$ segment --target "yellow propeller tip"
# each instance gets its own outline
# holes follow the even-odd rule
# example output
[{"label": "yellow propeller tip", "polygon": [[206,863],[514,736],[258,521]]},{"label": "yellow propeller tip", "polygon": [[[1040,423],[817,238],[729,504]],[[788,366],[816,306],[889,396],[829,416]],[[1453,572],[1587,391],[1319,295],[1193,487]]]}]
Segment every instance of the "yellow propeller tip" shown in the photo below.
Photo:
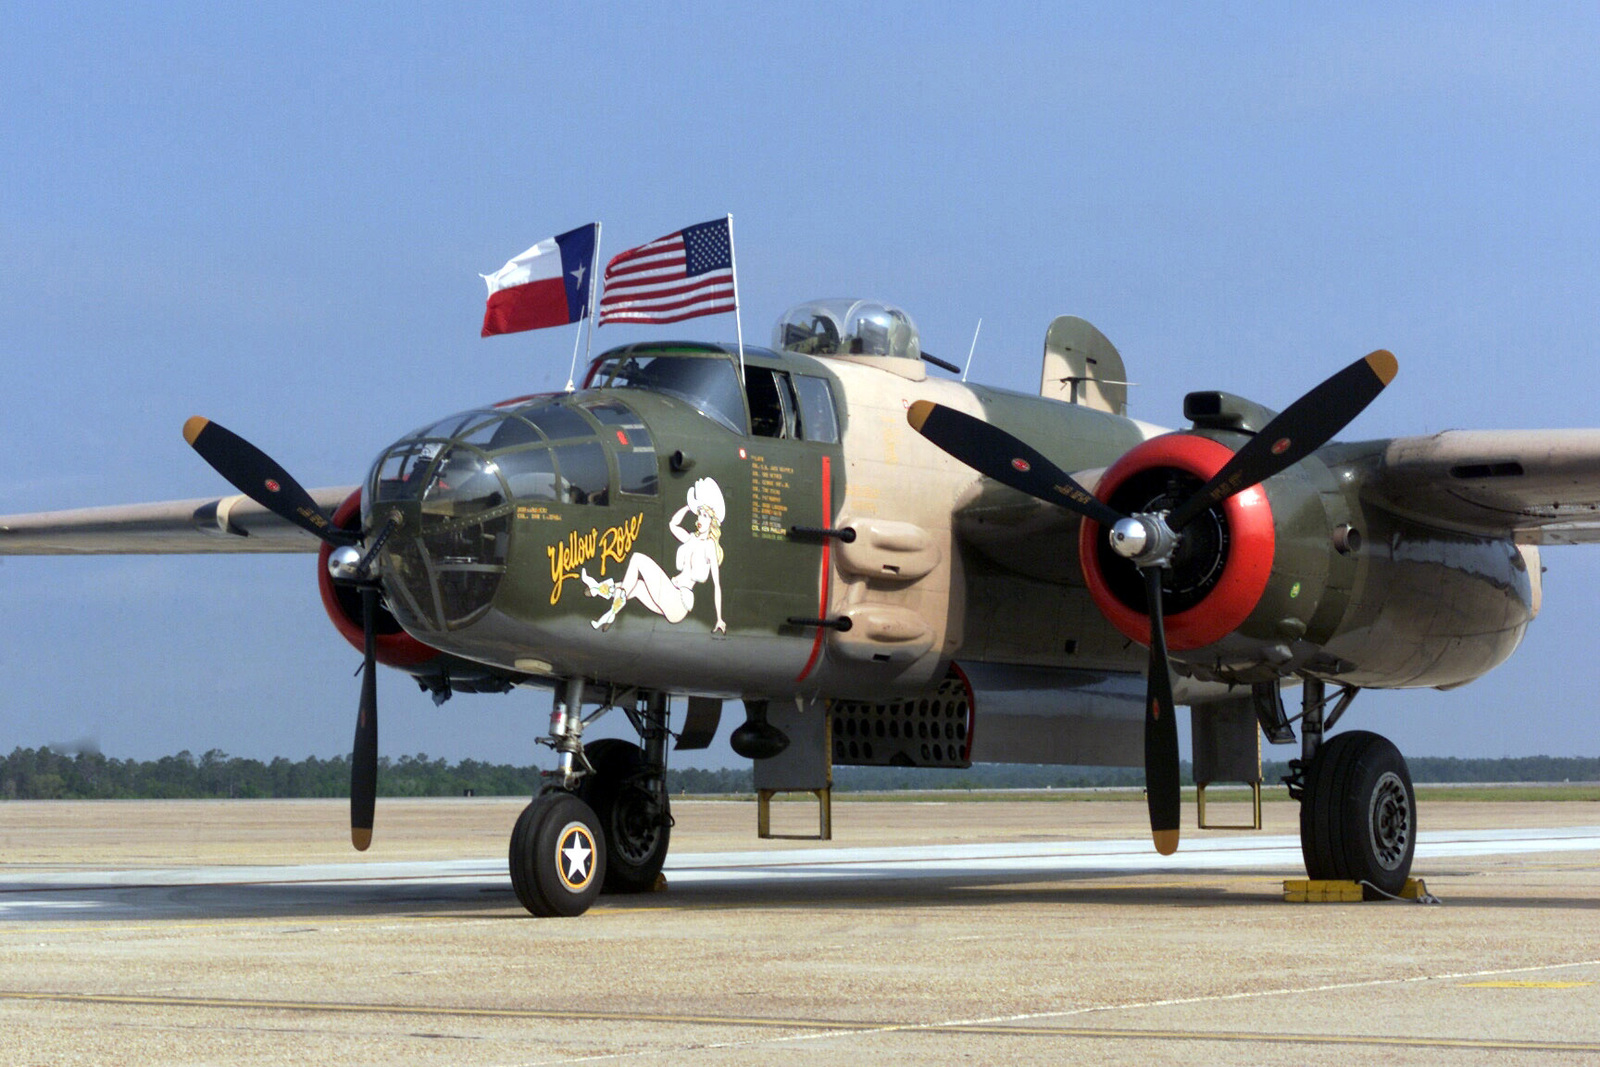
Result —
[{"label": "yellow propeller tip", "polygon": [[1390,352],[1386,350],[1377,350],[1366,356],[1365,360],[1369,367],[1385,387],[1393,380],[1398,371],[1398,363],[1396,357]]},{"label": "yellow propeller tip", "polygon": [[370,846],[372,839],[372,828],[351,828],[351,838],[353,846],[357,851],[366,851]]},{"label": "yellow propeller tip", "polygon": [[198,437],[209,424],[209,419],[201,416],[193,416],[184,423],[183,435],[187,443],[192,446]]},{"label": "yellow propeller tip", "polygon": [[912,403],[908,411],[907,418],[910,425],[920,432],[926,420],[935,406],[933,402],[925,400],[919,400]]},{"label": "yellow propeller tip", "polygon": [[1177,851],[1180,833],[1177,829],[1153,831],[1153,839],[1157,852],[1162,855],[1172,855]]}]

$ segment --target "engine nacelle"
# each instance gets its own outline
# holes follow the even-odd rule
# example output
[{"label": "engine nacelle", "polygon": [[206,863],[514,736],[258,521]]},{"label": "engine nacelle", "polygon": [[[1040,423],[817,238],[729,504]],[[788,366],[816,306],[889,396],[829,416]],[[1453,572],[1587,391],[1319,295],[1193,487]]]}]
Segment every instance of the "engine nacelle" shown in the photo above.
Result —
[{"label": "engine nacelle", "polygon": [[[1163,583],[1168,649],[1200,677],[1229,681],[1259,680],[1310,664],[1340,621],[1355,567],[1343,559],[1333,531],[1345,517],[1344,497],[1320,461],[1312,457],[1270,482],[1238,492],[1187,525]],[[1231,448],[1209,437],[1179,431],[1146,441],[1127,452],[1100,477],[1096,495],[1123,513],[1170,511],[1214,476],[1233,455]],[[1080,555],[1088,589],[1099,610],[1124,636],[1147,645],[1151,633],[1140,570],[1113,550],[1101,525],[1085,519],[1080,528]]]},{"label": "engine nacelle", "polygon": [[[1174,653],[1209,646],[1241,627],[1260,601],[1271,576],[1277,540],[1272,510],[1266,491],[1259,485],[1233,495],[1186,526],[1164,583],[1167,642]],[[1126,452],[1100,479],[1096,495],[1124,514],[1172,510],[1208,480],[1234,455],[1227,447],[1211,439],[1187,433],[1174,433],[1151,439]],[[1142,572],[1112,549],[1102,525],[1087,519],[1080,526],[1080,556],[1088,589],[1099,610],[1125,636],[1146,645],[1151,637]]]},{"label": "engine nacelle", "polygon": [[[423,688],[432,692],[436,701],[446,700],[452,691],[479,692],[505,692],[528,676],[507,672],[445,653],[416,639],[402,628],[391,612],[379,603],[376,621],[376,657],[379,663],[410,673]],[[332,547],[324,543],[318,554],[318,583],[324,607],[338,632],[359,652],[365,651],[360,595],[355,587],[333,582],[327,566]],[[358,530],[361,522],[361,489],[357,489],[335,511],[332,522],[341,529]]]}]

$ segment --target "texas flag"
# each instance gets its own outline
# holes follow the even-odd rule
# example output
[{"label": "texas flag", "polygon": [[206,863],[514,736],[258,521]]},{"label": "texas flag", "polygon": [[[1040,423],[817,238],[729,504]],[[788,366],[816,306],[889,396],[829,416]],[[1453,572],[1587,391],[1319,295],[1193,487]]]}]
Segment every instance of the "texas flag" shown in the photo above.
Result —
[{"label": "texas flag", "polygon": [[488,299],[481,337],[568,324],[584,318],[588,313],[588,303],[592,288],[590,274],[596,244],[598,224],[590,224],[539,242],[513,259],[492,275],[482,275],[488,287]]}]

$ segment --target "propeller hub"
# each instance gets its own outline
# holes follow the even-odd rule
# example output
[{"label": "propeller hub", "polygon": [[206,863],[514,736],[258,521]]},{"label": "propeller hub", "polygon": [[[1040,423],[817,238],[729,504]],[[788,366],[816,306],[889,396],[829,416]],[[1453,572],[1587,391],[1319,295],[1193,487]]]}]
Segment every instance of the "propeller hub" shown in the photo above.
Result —
[{"label": "propeller hub", "polygon": [[342,546],[332,550],[327,561],[327,565],[330,576],[337,581],[356,581],[360,576],[360,564],[363,558],[362,552],[353,546]]},{"label": "propeller hub", "polygon": [[1108,533],[1112,550],[1142,568],[1168,565],[1177,546],[1177,536],[1168,525],[1162,513],[1138,513],[1133,516],[1119,520]]},{"label": "propeller hub", "polygon": [[1144,551],[1149,541],[1149,537],[1145,525],[1135,518],[1125,518],[1118,521],[1109,533],[1111,547],[1119,555],[1128,559],[1135,559]]}]

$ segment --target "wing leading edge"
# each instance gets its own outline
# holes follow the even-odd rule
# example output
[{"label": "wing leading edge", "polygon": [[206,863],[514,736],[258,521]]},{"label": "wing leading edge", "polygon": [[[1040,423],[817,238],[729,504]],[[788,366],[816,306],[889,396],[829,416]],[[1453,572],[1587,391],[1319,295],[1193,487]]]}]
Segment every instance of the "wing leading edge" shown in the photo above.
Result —
[{"label": "wing leading edge", "polygon": [[[322,542],[240,494],[229,496],[0,516],[0,555],[159,554],[224,553],[315,553]],[[333,512],[354,490],[355,486],[314,489],[309,494],[324,511]]]},{"label": "wing leading edge", "polygon": [[1429,436],[1398,438],[1388,442],[1369,488],[1386,508],[1430,525],[1482,535],[1509,536],[1520,544],[1549,545],[1600,543],[1600,429],[1521,431],[1449,431]]}]

